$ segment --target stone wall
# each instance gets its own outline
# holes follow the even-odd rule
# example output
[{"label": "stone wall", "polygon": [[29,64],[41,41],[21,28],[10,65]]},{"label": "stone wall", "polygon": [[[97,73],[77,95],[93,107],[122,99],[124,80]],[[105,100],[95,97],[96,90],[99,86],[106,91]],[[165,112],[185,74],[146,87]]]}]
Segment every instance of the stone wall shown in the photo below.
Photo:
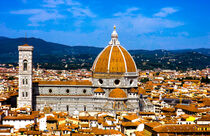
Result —
[{"label": "stone wall", "polygon": [[40,85],[42,86],[35,87],[34,90],[36,93],[34,94],[45,95],[85,95],[90,96],[88,95],[93,95],[93,88],[90,86],[71,86],[65,85],[67,86],[63,85]]},{"label": "stone wall", "polygon": [[[70,113],[72,113],[75,111],[101,111],[106,104],[110,101],[109,98],[109,92],[114,88],[101,88],[105,91],[105,95],[98,95],[93,91],[98,88],[97,87],[78,85],[34,85],[33,89],[34,97],[34,106],[35,110],[42,110],[46,106],[50,106],[53,110],[54,111],[66,111]],[[135,97],[128,97],[127,101],[129,105],[128,104],[129,108],[133,108],[136,111],[140,110],[139,109],[139,102],[138,97],[134,96]],[[126,93],[131,88],[125,88],[127,89],[123,89]]]},{"label": "stone wall", "polygon": [[107,100],[102,98],[97,98],[93,96],[36,96],[36,110],[44,110],[42,109],[46,106],[50,106],[53,110],[54,111],[65,111],[73,113],[73,111],[97,111],[98,108],[96,107],[102,107]]}]

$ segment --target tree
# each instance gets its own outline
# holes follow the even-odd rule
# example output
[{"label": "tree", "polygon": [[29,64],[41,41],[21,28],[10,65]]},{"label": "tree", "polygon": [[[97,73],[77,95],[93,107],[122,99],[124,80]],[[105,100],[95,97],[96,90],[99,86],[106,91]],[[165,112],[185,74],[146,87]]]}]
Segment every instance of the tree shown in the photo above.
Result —
[{"label": "tree", "polygon": [[148,79],[150,78],[142,78],[140,81],[140,82],[145,83],[150,80]]},{"label": "tree", "polygon": [[202,77],[201,81],[202,83],[206,83],[206,84],[210,83],[210,78],[209,80],[208,75],[205,76],[207,77]]}]

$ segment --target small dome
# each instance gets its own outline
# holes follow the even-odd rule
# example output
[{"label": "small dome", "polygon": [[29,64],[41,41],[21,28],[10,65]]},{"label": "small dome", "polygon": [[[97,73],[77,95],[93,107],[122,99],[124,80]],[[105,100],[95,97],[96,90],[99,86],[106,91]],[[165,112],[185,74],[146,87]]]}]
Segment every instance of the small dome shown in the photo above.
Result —
[{"label": "small dome", "polygon": [[20,45],[23,46],[31,46],[27,44],[23,44],[25,45]]},{"label": "small dome", "polygon": [[94,90],[94,93],[105,93],[105,92],[102,88],[98,88]]},{"label": "small dome", "polygon": [[127,98],[127,94],[121,89],[119,88],[115,88],[117,89],[113,89],[109,94],[109,97],[112,98]]},{"label": "small dome", "polygon": [[138,93],[138,92],[135,88],[131,88],[130,91],[132,93]]}]

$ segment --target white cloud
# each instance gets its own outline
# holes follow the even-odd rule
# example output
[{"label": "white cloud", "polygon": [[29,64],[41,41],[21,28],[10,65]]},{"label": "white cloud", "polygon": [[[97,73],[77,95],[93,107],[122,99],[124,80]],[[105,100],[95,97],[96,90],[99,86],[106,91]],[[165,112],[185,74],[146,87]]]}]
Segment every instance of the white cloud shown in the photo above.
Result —
[{"label": "white cloud", "polygon": [[29,26],[37,26],[41,25],[38,23],[43,22],[50,20],[54,20],[62,18],[64,18],[64,16],[60,14],[59,14],[57,10],[47,11],[43,9],[25,9],[23,10],[11,11],[12,14],[30,15],[31,15],[28,20],[32,23],[29,24]]},{"label": "white cloud", "polygon": [[131,16],[132,14],[132,12],[140,10],[138,9],[140,8],[132,7],[134,8],[130,8],[125,11],[127,12],[118,12],[113,15],[114,16],[127,16],[127,15]]},{"label": "white cloud", "polygon": [[43,12],[43,10],[41,9],[24,9],[22,10],[12,11],[9,13],[16,14],[26,14],[24,15],[31,14],[37,14],[41,12]]},{"label": "white cloud", "polygon": [[54,8],[57,7],[59,5],[65,4],[69,6],[79,6],[82,4],[76,1],[70,0],[44,0],[43,2],[45,3],[41,6],[46,7]]},{"label": "white cloud", "polygon": [[74,17],[96,17],[96,15],[92,12],[91,11],[89,8],[75,7],[71,7],[73,8],[69,8],[68,11],[71,12]]},{"label": "white cloud", "polygon": [[47,7],[55,8],[58,5],[66,4],[64,6],[65,8],[63,9],[67,8],[67,11],[71,12],[74,17],[96,17],[96,16],[88,7],[84,7],[81,3],[73,0],[44,0],[45,5],[42,6]]},{"label": "white cloud", "polygon": [[[96,46],[105,47],[108,43],[111,37],[111,32],[113,31],[97,29],[96,31],[86,33],[82,33],[79,31],[60,31],[52,30],[45,32],[47,31],[39,30],[16,30],[9,28],[4,24],[0,24],[1,32],[0,30],[0,35],[14,38],[19,37],[24,37],[26,31],[29,37],[34,37],[43,39],[50,42],[54,42],[73,46],[76,45]],[[120,43],[127,49],[148,49],[152,50],[157,49],[176,49],[197,48],[209,48],[210,41],[209,43],[210,36],[209,34],[207,35],[195,37],[191,37],[191,38],[185,36],[179,35],[168,36],[148,35],[134,36],[133,33],[127,33],[119,32],[119,29],[118,31]],[[120,30],[123,29],[122,27]]]},{"label": "white cloud", "polygon": [[[39,30],[42,32],[33,31],[35,37],[47,38],[50,42],[53,38],[54,42],[69,44],[72,45],[88,45],[101,46],[99,45],[105,46],[110,39],[110,35],[113,29],[114,23],[117,27],[117,30],[119,34],[119,39],[122,44],[130,48],[143,48],[138,46],[138,42],[142,47],[143,44],[153,47],[157,45],[157,47],[166,47],[171,44],[161,40],[167,38],[159,38],[158,36],[154,37],[148,36],[152,33],[157,33],[163,31],[167,28],[175,28],[184,25],[184,23],[179,21],[171,20],[164,18],[158,18],[154,16],[150,17],[138,13],[139,9],[134,7],[128,9],[123,12],[119,12],[112,15],[114,16],[107,18],[100,18],[95,15],[89,8],[82,5],[73,4],[71,7],[67,7],[67,10],[72,13],[73,17],[77,17],[75,19],[74,27],[76,27],[75,31],[66,32],[64,31],[51,30],[50,32],[46,32]],[[42,9],[26,9],[24,10],[12,11],[11,14],[19,14],[30,15],[29,20],[31,22],[31,26],[39,25],[43,22],[50,20],[54,20],[59,19],[64,17],[63,15],[59,14],[57,10],[50,9],[46,10]],[[95,30],[87,32],[81,31],[80,27],[85,19],[84,17],[95,18],[90,21],[90,26],[95,26]],[[185,37],[181,39],[187,39],[188,32],[183,32],[176,36],[179,37]],[[156,38],[158,43],[154,40],[149,38]],[[174,42],[177,39],[181,38],[174,38]],[[69,40],[70,36],[73,40]],[[160,46],[158,45],[160,42]]]},{"label": "white cloud", "polygon": [[77,2],[70,0],[66,0],[66,4],[72,6],[77,6],[82,5],[78,2]]},{"label": "white cloud", "polygon": [[179,21],[175,21],[163,18],[149,17],[140,14],[136,14],[134,17],[133,15],[129,16],[128,15],[124,16],[127,11],[125,13],[121,13],[122,16],[117,16],[114,13],[115,17],[102,19],[98,20],[94,20],[94,25],[98,27],[98,29],[110,30],[110,27],[112,30],[112,26],[115,25],[120,28],[121,28],[120,31],[123,30],[123,33],[135,35],[160,31],[166,28],[173,28],[184,25],[184,23]]},{"label": "white cloud", "polygon": [[165,17],[170,14],[172,14],[178,11],[177,9],[170,7],[165,7],[167,8],[162,8],[159,12],[154,14],[154,16],[161,17]]},{"label": "white cloud", "polygon": [[[29,26],[38,26],[42,23],[49,20],[54,20],[62,18],[67,17],[66,12],[66,11],[70,12],[75,19],[73,20],[75,25],[77,26],[81,25],[84,21],[85,17],[89,17],[92,18],[96,17],[96,14],[91,11],[88,7],[85,7],[80,3],[76,1],[72,0],[43,0],[41,4],[42,8],[36,9],[26,9],[13,11],[9,12],[12,14],[29,15],[30,15],[28,19],[31,23],[30,22]],[[61,13],[57,12],[60,11]],[[60,6],[59,8],[57,7]]]},{"label": "white cloud", "polygon": [[62,0],[45,0],[42,2],[46,3],[42,6],[46,7],[50,7],[53,8],[57,6],[57,5],[64,4],[64,1]]}]

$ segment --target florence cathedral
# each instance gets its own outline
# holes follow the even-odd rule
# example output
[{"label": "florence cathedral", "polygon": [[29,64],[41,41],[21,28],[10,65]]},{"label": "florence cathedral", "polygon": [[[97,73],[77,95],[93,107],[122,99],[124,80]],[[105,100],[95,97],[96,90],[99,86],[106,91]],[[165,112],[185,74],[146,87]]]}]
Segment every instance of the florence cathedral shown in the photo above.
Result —
[{"label": "florence cathedral", "polygon": [[118,40],[118,35],[116,31],[116,27],[114,27],[114,30],[111,35],[111,39],[109,43],[100,53],[95,60],[91,69],[92,71],[92,80],[66,81],[36,81],[36,82],[32,80],[32,66],[33,46],[29,46],[27,43],[18,47],[19,53],[19,96],[17,101],[18,107],[29,106],[33,108],[33,110],[42,110],[46,106],[50,106],[53,111],[67,111],[65,112],[74,111],[139,111],[141,103],[138,93],[138,88],[137,83],[138,73],[137,68],[135,62],[132,57],[126,49],[122,46]]}]

